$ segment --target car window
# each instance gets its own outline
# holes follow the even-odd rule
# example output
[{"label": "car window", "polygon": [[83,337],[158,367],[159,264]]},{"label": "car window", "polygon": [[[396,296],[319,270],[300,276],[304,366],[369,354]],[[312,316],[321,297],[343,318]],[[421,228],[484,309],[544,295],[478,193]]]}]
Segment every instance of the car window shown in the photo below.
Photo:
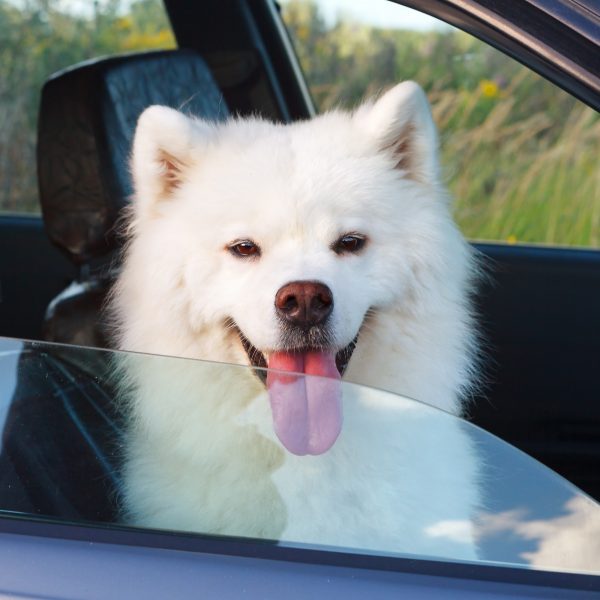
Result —
[{"label": "car window", "polygon": [[[0,415],[2,430],[0,516],[4,518],[99,523],[278,542],[281,546],[297,546],[364,554],[475,562],[531,568],[600,573],[600,506],[541,464],[475,426],[425,404],[371,388],[324,378],[199,361],[0,339]],[[339,392],[344,416],[343,430],[331,448],[318,456],[298,451],[281,425],[265,392],[256,394],[256,383],[262,375],[269,381],[270,395],[276,382],[279,396],[310,390],[312,394]],[[192,455],[185,435],[170,430],[170,414],[185,404],[195,425]],[[139,401],[163,417],[159,428],[148,427],[144,415],[134,407]],[[223,398],[224,383],[230,380],[241,381],[236,394]],[[374,436],[385,437],[386,453],[373,454]],[[402,422],[401,429],[385,425]]]},{"label": "car window", "polygon": [[93,2],[77,0],[35,0],[24,2],[16,0],[1,0],[0,5],[0,213],[39,213],[35,153],[37,120],[40,92],[44,82],[52,73],[86,59],[117,53],[176,47],[162,0],[100,0]]},{"label": "car window", "polygon": [[455,216],[465,235],[471,239],[518,243],[537,243],[566,246],[600,247],[600,183],[598,163],[600,144],[600,119],[597,112],[487,44],[426,14],[382,0],[283,0],[281,11],[317,108],[322,112],[337,106],[354,107],[363,96],[376,94],[400,80],[413,79],[426,89],[440,133],[444,174],[455,201]]}]

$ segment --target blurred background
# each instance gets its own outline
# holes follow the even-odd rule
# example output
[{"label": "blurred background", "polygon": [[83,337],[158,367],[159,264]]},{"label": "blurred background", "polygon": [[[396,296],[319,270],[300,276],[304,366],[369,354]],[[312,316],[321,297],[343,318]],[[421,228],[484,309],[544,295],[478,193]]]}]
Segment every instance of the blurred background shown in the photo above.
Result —
[{"label": "blurred background", "polygon": [[[477,240],[600,247],[600,119],[599,114],[496,50],[469,35],[415,11],[381,0],[289,0],[280,2],[281,12],[319,112],[338,107],[348,108],[402,80],[413,79],[426,88],[440,133],[444,177],[454,197],[455,217],[467,237]],[[89,57],[133,51],[176,47],[161,0],[0,0],[0,212],[38,212],[35,170],[35,130],[40,89],[47,75]]]},{"label": "blurred background", "polygon": [[43,83],[52,73],[88,58],[119,53],[164,48],[174,48],[176,44],[161,0],[135,0],[127,2],[122,0],[0,0],[0,212],[40,212],[37,188],[35,150],[38,106]]}]

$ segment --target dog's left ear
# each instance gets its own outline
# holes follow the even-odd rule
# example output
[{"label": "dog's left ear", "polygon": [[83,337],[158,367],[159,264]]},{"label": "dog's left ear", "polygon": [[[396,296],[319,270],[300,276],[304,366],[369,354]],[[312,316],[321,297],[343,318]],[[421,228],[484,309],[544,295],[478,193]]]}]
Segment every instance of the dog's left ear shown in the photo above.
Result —
[{"label": "dog's left ear", "polygon": [[137,212],[143,212],[162,201],[169,200],[186,179],[188,171],[192,168],[199,149],[203,147],[205,139],[211,134],[209,124],[191,118],[171,108],[163,106],[151,106],[144,111],[139,118],[134,138],[131,162]]},{"label": "dog's left ear", "polygon": [[362,126],[376,142],[379,150],[391,153],[395,161],[395,167],[403,172],[407,178],[424,183],[436,184],[439,177],[438,144],[437,133],[426,95],[419,85],[410,80],[399,84],[387,92],[373,104],[360,108],[356,115]]}]

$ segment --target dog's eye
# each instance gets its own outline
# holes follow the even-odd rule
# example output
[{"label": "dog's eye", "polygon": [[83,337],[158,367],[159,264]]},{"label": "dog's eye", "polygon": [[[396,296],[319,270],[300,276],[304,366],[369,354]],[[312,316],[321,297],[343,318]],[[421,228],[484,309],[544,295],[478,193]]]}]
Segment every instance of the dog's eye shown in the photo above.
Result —
[{"label": "dog's eye", "polygon": [[358,234],[348,234],[341,237],[332,247],[335,252],[339,254],[348,253],[357,253],[363,248],[366,242],[366,237]]},{"label": "dog's eye", "polygon": [[260,247],[250,240],[242,240],[233,244],[229,246],[229,250],[236,256],[243,257],[256,257],[260,256]]}]

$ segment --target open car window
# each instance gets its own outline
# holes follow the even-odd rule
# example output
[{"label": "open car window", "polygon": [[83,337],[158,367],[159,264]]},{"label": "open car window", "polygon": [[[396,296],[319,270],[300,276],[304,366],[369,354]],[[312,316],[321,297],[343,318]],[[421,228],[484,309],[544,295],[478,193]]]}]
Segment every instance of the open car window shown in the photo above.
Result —
[{"label": "open car window", "polygon": [[598,220],[600,197],[596,174],[600,131],[599,113],[490,45],[425,13],[385,0],[283,0],[281,13],[317,108],[322,113],[338,106],[353,107],[364,97],[376,95],[399,81],[415,79],[427,92],[441,136],[440,148],[444,179],[453,195],[456,219],[465,236],[473,240],[528,244],[596,248],[600,247]]},{"label": "open car window", "polygon": [[[319,456],[299,456],[285,449],[276,421],[270,418],[266,393],[251,403],[241,402],[236,414],[223,414],[216,410],[198,433],[213,432],[196,463],[209,468],[198,472],[198,486],[208,490],[197,510],[208,514],[205,524],[190,531],[174,517],[168,529],[191,533],[253,539],[329,551],[516,566],[531,569],[600,573],[600,506],[565,480],[521,452],[471,424],[427,405],[382,391],[344,382],[340,383],[345,425],[332,449]],[[129,420],[123,397],[124,363],[141,375],[151,391],[155,378],[177,378],[185,372],[202,402],[219,404],[220,382],[245,370],[251,383],[254,376],[247,367],[157,356],[119,353],[61,345],[0,339],[0,420],[2,431],[0,513],[3,518],[75,523],[102,523],[108,527],[162,528],[149,511],[136,513],[124,504],[133,484],[149,463],[135,454],[145,445],[137,443],[147,432]],[[304,517],[326,497],[337,495],[340,508],[325,515],[328,526],[316,532],[306,525]],[[303,375],[268,373],[284,389],[329,386],[332,380]],[[252,438],[254,444],[271,446],[273,461],[259,474],[254,453],[239,454],[244,440]],[[388,435],[387,448],[400,450],[409,460],[394,462],[394,453],[372,454],[374,438]],[[475,503],[464,487],[465,465],[479,492]],[[363,518],[348,522],[342,509],[351,502]],[[401,435],[391,436],[384,424],[401,418]],[[269,522],[258,536],[250,521]],[[145,503],[143,486],[136,485],[138,506]],[[160,399],[166,416],[171,399],[165,394]],[[243,488],[236,473],[252,474]],[[384,535],[401,523],[400,534]],[[470,460],[452,455],[465,451]],[[451,468],[459,458],[462,470]],[[393,502],[381,503],[383,497],[394,498]],[[184,441],[173,438],[172,447]],[[419,515],[405,522],[407,514]],[[169,494],[179,493],[176,485]]]}]

